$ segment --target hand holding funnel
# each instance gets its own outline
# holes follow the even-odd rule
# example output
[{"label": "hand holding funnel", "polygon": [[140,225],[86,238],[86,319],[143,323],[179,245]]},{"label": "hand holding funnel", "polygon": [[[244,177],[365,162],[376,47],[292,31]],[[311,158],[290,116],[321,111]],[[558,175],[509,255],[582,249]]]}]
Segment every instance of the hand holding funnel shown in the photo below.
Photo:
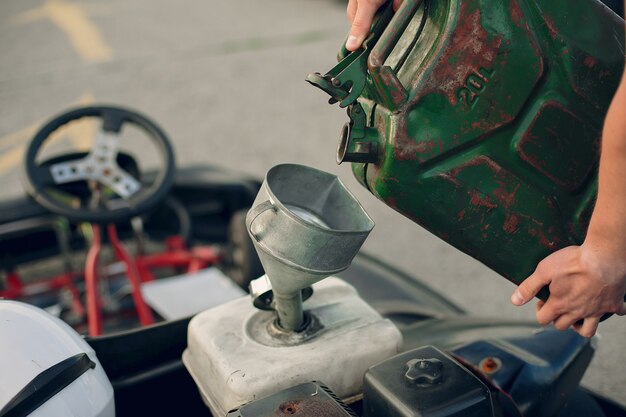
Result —
[{"label": "hand holding funnel", "polygon": [[279,326],[288,331],[301,331],[305,320],[302,308],[301,290],[329,276],[347,268],[374,226],[373,222],[356,199],[336,176],[303,165],[283,164],[269,170],[253,205],[246,217],[246,225],[262,264],[272,285]]}]

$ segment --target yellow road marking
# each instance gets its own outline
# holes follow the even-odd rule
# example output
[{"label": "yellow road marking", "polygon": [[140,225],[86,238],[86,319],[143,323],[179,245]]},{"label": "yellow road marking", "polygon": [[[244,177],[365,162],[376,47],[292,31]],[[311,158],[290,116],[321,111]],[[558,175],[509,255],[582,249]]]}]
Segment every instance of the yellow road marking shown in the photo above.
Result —
[{"label": "yellow road marking", "polygon": [[[21,164],[22,158],[25,151],[26,145],[22,143],[0,154],[0,177],[8,172],[13,170]],[[0,138],[0,143],[4,145],[14,144],[17,142],[23,142],[30,138],[36,131],[39,126],[39,123],[35,123],[28,127]]]},{"label": "yellow road marking", "polygon": [[[42,121],[37,122],[16,132],[11,133],[0,138],[0,146],[7,147],[18,144],[20,144],[0,154],[0,176],[1,176],[12,170],[16,169],[22,162],[27,143],[24,143],[33,136],[42,123]],[[98,124],[94,122],[87,122],[78,124],[62,131],[63,135],[70,141],[77,150],[83,150],[88,149],[98,128]],[[94,102],[93,94],[89,93],[84,93],[77,102],[78,105],[87,105]],[[51,141],[57,140],[61,136],[59,132],[49,139]]]},{"label": "yellow road marking", "polygon": [[0,148],[6,148],[16,144],[22,142],[31,137],[36,131],[40,123],[35,123],[27,127],[16,132],[10,133],[0,138]]},{"label": "yellow road marking", "polygon": [[5,174],[6,172],[15,168],[20,165],[25,149],[25,145],[20,146],[12,149],[7,152],[0,155],[0,176]]},{"label": "yellow road marking", "polygon": [[13,22],[19,24],[29,23],[46,18],[49,19],[66,34],[77,53],[86,61],[95,62],[107,61],[111,59],[113,52],[101,35],[98,29],[92,22],[89,17],[85,6],[69,2],[65,0],[46,0],[44,4],[38,8],[23,13],[13,18]]}]

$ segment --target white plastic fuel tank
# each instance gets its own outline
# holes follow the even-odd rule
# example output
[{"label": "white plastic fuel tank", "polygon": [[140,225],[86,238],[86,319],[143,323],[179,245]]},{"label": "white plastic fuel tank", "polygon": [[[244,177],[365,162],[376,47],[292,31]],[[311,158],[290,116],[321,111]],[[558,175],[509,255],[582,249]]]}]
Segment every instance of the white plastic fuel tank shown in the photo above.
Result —
[{"label": "white plastic fuel tank", "polygon": [[196,382],[203,398],[215,416],[225,416],[228,411],[243,404],[304,382],[322,381],[339,397],[348,401],[361,393],[363,376],[369,367],[397,354],[402,342],[402,336],[393,323],[383,318],[359,296],[354,288],[340,279],[331,277],[314,285],[314,295],[303,304],[311,323],[303,333],[282,332],[275,326],[276,314],[271,311],[261,311],[253,307],[250,297],[245,297],[206,311],[193,318],[188,329],[188,347],[183,356],[183,361]]},{"label": "white plastic fuel tank", "polygon": [[[23,415],[16,410],[32,409],[29,417],[115,417],[113,388],[96,356],[94,350],[70,326],[39,308],[20,302],[0,300],[0,415]],[[53,395],[42,395],[43,391]]]}]

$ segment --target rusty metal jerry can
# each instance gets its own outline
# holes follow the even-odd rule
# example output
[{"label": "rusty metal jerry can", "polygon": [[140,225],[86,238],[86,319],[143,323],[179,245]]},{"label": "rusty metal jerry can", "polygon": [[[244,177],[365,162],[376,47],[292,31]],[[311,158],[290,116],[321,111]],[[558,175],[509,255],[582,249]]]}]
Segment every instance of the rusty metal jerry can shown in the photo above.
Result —
[{"label": "rusty metal jerry can", "polygon": [[[597,192],[597,170],[602,123],[624,67],[624,21],[597,0],[405,0],[395,15],[389,4],[379,14],[363,47],[352,54],[342,49],[339,64],[325,75],[311,74],[306,80],[330,94],[332,100],[347,108],[350,121],[343,128],[337,156],[338,163],[352,161],[352,169],[359,182],[389,206],[517,284],[531,274],[539,261],[558,248],[583,242]],[[548,294],[546,288],[539,296],[545,300]]]}]

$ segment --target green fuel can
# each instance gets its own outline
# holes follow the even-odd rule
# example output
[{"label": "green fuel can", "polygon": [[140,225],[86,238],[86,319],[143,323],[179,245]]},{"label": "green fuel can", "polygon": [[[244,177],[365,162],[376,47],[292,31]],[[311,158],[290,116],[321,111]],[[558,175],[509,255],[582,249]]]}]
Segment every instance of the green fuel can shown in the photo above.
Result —
[{"label": "green fuel can", "polygon": [[[624,21],[597,0],[405,0],[395,15],[390,5],[383,8],[374,23],[371,34],[360,50],[350,53],[342,48],[338,65],[324,75],[311,73],[306,80],[330,94],[332,100],[347,108],[350,121],[343,127],[337,157],[338,163],[351,161],[353,172],[362,185],[389,206],[517,284],[531,274],[539,261],[555,250],[583,242],[597,192],[597,168],[603,120],[624,68]],[[549,294],[545,288],[539,296],[545,300]]]}]

